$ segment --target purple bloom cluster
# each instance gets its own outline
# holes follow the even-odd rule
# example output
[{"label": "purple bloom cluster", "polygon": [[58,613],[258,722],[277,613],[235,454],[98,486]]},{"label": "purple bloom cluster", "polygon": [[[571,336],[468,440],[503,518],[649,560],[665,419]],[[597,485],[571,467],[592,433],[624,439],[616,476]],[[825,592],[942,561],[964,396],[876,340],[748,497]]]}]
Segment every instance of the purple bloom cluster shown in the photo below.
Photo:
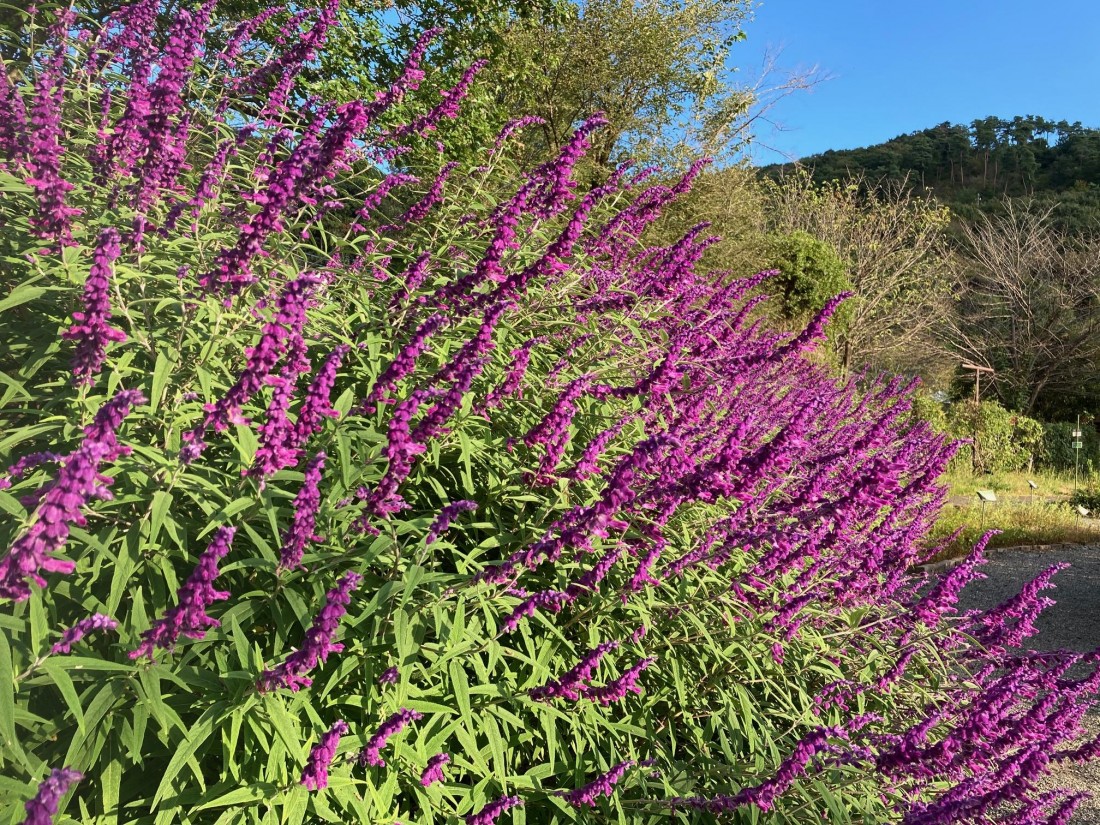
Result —
[{"label": "purple bloom cluster", "polygon": [[87,634],[96,630],[115,630],[118,626],[115,620],[103,614],[96,613],[79,621],[74,625],[63,632],[61,639],[52,646],[51,653],[56,654],[67,654],[71,652],[72,646],[84,638]]},{"label": "purple bloom cluster", "polygon": [[563,698],[575,701],[579,699],[603,657],[607,653],[618,648],[618,642],[610,641],[598,645],[592,649],[571,669],[560,677],[530,691],[531,697],[537,700],[544,701],[556,698]]},{"label": "purple bloom cluster", "polygon": [[519,806],[523,804],[522,800],[515,796],[503,796],[488,804],[479,811],[465,817],[465,825],[493,825],[502,813],[513,807]]},{"label": "purple bloom cluster", "polygon": [[612,796],[616,785],[627,771],[637,763],[633,760],[626,760],[617,764],[588,784],[569,792],[556,792],[571,805],[575,807],[595,807],[597,798]]},{"label": "purple bloom cluster", "polygon": [[348,724],[342,720],[337,720],[312,749],[309,756],[301,778],[300,784],[310,790],[318,790],[328,787],[328,769],[334,758],[341,737],[349,732]]},{"label": "purple bloom cluster", "polygon": [[381,757],[380,753],[390,738],[400,732],[411,722],[422,718],[422,714],[416,711],[401,709],[386,720],[368,742],[359,755],[359,763],[379,767],[385,766],[385,760]]},{"label": "purple bloom cluster", "polygon": [[319,452],[307,465],[302,485],[292,504],[293,511],[292,522],[283,537],[279,566],[280,570],[292,570],[299,566],[306,547],[309,543],[320,539],[315,533],[317,513],[321,502],[319,486],[323,473],[326,457],[325,452]]},{"label": "purple bloom cluster", "polygon": [[73,313],[73,323],[62,333],[62,337],[77,342],[73,360],[73,373],[78,383],[92,384],[102,367],[109,342],[126,340],[126,335],[122,331],[110,326],[111,312],[109,297],[110,281],[114,262],[120,254],[120,239],[116,230],[109,227],[102,231],[94,254],[93,263],[85,283],[83,299],[84,309]]},{"label": "purple bloom cluster", "polygon": [[218,563],[229,551],[237,528],[231,527],[219,527],[191,574],[179,591],[177,605],[168,609],[163,617],[154,621],[151,627],[142,633],[142,644],[129,654],[131,659],[147,657],[152,661],[156,648],[171,650],[181,635],[196,639],[204,638],[207,628],[220,626],[220,622],[206,614],[206,610],[213,602],[229,598],[230,593],[213,589],[213,581],[219,576]]},{"label": "purple bloom cluster", "polygon": [[642,672],[656,662],[656,658],[648,657],[640,660],[620,676],[603,686],[594,687],[590,686],[581,687],[581,695],[594,701],[598,701],[601,705],[606,706],[622,700],[630,693],[641,694],[643,690],[637,683]]},{"label": "purple bloom cluster", "polygon": [[326,661],[329,654],[343,651],[343,645],[332,641],[351,598],[351,592],[363,578],[357,573],[348,571],[335,586],[327,592],[325,602],[308,631],[300,647],[281,664],[270,670],[265,670],[257,680],[257,689],[261,692],[268,692],[280,688],[287,688],[294,692],[311,685],[313,680],[304,675],[316,667],[318,663]]},{"label": "purple bloom cluster", "polygon": [[450,762],[450,756],[446,753],[438,753],[430,758],[426,766],[421,775],[420,784],[425,787],[444,780],[443,768]]},{"label": "purple bloom cluster", "polygon": [[65,87],[64,65],[69,31],[74,21],[73,12],[63,9],[54,25],[50,27],[48,37],[52,44],[51,51],[37,75],[26,135],[27,146],[26,183],[34,189],[38,202],[38,212],[31,216],[31,224],[41,237],[53,241],[56,245],[55,249],[71,244],[71,219],[82,212],[66,204],[66,196],[75,186],[63,177],[61,168],[64,153],[61,113]]},{"label": "purple bloom cluster", "polygon": [[426,545],[431,545],[444,533],[448,530],[452,522],[460,513],[475,510],[479,507],[476,502],[465,500],[461,500],[445,505],[436,516],[429,528],[425,541]]},{"label": "purple bloom cluster", "polygon": [[390,667],[383,672],[378,678],[378,684],[381,685],[396,684],[399,678],[399,670],[395,667]]},{"label": "purple bloom cluster", "polygon": [[144,402],[144,396],[136,390],[122,390],[98,411],[93,422],[85,428],[83,441],[76,451],[62,458],[56,479],[38,496],[39,502],[32,522],[25,532],[18,536],[5,556],[0,561],[0,597],[21,601],[32,595],[26,579],[30,579],[41,587],[47,586],[39,571],[70,573],[76,568],[72,561],[55,558],[52,554],[66,544],[72,523],[82,526],[87,523],[81,509],[93,498],[110,498],[108,487],[112,480],[97,471],[101,463],[114,460],[130,451],[116,442],[116,431],[133,406]]},{"label": "purple bloom cluster", "polygon": [[247,361],[245,367],[233,385],[218,402],[205,405],[206,414],[198,427],[184,434],[184,445],[181,450],[181,460],[189,464],[200,455],[205,447],[203,436],[210,427],[221,433],[231,424],[247,423],[240,409],[264,384],[287,349],[290,341],[302,331],[311,292],[320,281],[318,275],[306,273],[291,281],[279,296],[275,317],[263,327],[260,339],[256,346],[246,350]]},{"label": "purple bloom cluster", "polygon": [[23,821],[23,825],[52,825],[54,816],[58,813],[59,801],[73,786],[84,778],[80,772],[69,768],[59,768],[51,771],[50,775],[40,783],[37,794],[25,803],[26,817]]}]

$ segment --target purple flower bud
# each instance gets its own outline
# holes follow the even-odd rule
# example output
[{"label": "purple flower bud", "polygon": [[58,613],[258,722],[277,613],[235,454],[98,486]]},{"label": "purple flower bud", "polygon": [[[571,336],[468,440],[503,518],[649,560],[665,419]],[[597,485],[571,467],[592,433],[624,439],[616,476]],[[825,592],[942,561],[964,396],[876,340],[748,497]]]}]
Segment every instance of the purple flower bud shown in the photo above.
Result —
[{"label": "purple flower bud", "polygon": [[629,768],[636,764],[634,760],[627,760],[617,764],[608,771],[582,787],[569,792],[555,792],[571,805],[575,807],[595,807],[597,799],[602,796],[609,797],[613,795],[615,786]]},{"label": "purple flower bud", "polygon": [[110,325],[111,309],[109,297],[110,279],[114,262],[120,253],[119,238],[117,231],[110,227],[102,230],[94,255],[93,264],[85,283],[83,296],[84,310],[73,313],[73,321],[69,328],[62,333],[62,337],[77,342],[73,358],[73,373],[77,383],[91,385],[101,369],[105,358],[106,349],[111,341],[117,342],[126,340],[126,334]]},{"label": "purple flower bud", "polygon": [[560,677],[530,691],[531,698],[541,701],[557,698],[564,698],[576,701],[581,697],[583,690],[605,654],[618,648],[618,641],[609,641],[598,645],[587,653],[575,666]]},{"label": "purple flower bud", "polygon": [[319,487],[327,454],[319,452],[306,467],[303,483],[292,505],[294,511],[291,524],[284,535],[279,564],[279,570],[292,570],[299,566],[306,547],[311,542],[320,539],[315,533],[316,516],[321,502]]},{"label": "purple flower bud", "polygon": [[96,613],[79,621],[71,627],[64,631],[60,640],[51,647],[51,654],[67,654],[71,652],[72,645],[76,643],[89,633],[95,630],[113,630],[117,628],[117,622],[104,614]]},{"label": "purple flower bud", "polygon": [[501,814],[512,807],[519,806],[523,804],[519,797],[509,796],[504,796],[484,806],[479,812],[465,816],[465,825],[493,825]]},{"label": "purple flower bud", "polygon": [[641,694],[642,690],[637,681],[641,673],[655,662],[656,658],[643,658],[618,678],[601,687],[582,686],[581,692],[583,696],[606,706],[623,699],[631,692]]},{"label": "purple flower bud", "polygon": [[326,660],[330,653],[337,653],[343,650],[343,645],[332,641],[350,601],[351,592],[363,577],[350,570],[339,581],[335,587],[327,592],[325,602],[305,636],[302,645],[282,663],[272,670],[265,670],[257,681],[257,689],[262,693],[282,687],[295,692],[312,684],[312,680],[304,675]]},{"label": "purple flower bud", "polygon": [[334,758],[341,737],[349,732],[348,724],[342,720],[337,720],[312,749],[309,756],[301,778],[300,783],[308,789],[316,791],[327,787],[328,781],[328,769]]},{"label": "purple flower bud", "polygon": [[0,562],[0,597],[21,601],[32,595],[26,579],[30,579],[41,587],[47,586],[39,571],[70,573],[75,569],[75,563],[51,556],[68,540],[71,524],[85,525],[82,507],[93,498],[110,498],[108,487],[112,480],[97,471],[103,461],[112,461],[130,451],[117,443],[115,432],[132,407],[145,401],[144,396],[136,390],[122,390],[101,408],[92,423],[85,428],[81,446],[63,459],[56,478],[42,494],[30,527],[14,541],[8,553]]},{"label": "purple flower bud", "polygon": [[460,500],[444,506],[437,515],[429,528],[425,541],[426,545],[431,545],[444,533],[448,530],[453,520],[462,512],[475,510],[479,507],[476,502],[465,500]]},{"label": "purple flower bud", "polygon": [[450,761],[450,756],[446,753],[438,753],[430,758],[426,766],[421,775],[420,782],[422,786],[427,787],[437,782],[442,782],[444,779],[443,769]]},{"label": "purple flower bud", "polygon": [[51,825],[54,817],[58,812],[58,808],[61,797],[69,791],[72,786],[84,778],[80,772],[67,768],[53,769],[49,776],[40,783],[38,791],[34,797],[26,802],[24,806],[28,815],[22,825]]},{"label": "purple flower bud", "polygon": [[385,762],[380,755],[380,751],[386,744],[389,738],[401,731],[411,722],[422,718],[422,714],[416,711],[401,709],[386,720],[368,742],[358,757],[359,763],[378,767],[385,766]]},{"label": "purple flower bud", "polygon": [[399,672],[397,667],[390,667],[383,672],[378,678],[378,684],[381,685],[396,684],[399,678]]},{"label": "purple flower bud", "polygon": [[153,622],[152,626],[142,633],[142,644],[128,655],[133,659],[147,657],[152,660],[156,649],[172,649],[181,635],[196,639],[204,638],[207,628],[220,626],[220,622],[207,615],[206,610],[213,602],[229,598],[230,593],[213,589],[213,582],[219,574],[218,563],[229,551],[236,529],[232,527],[218,527],[211,542],[201,556],[194,570],[179,591],[177,605],[168,609],[163,617]]}]

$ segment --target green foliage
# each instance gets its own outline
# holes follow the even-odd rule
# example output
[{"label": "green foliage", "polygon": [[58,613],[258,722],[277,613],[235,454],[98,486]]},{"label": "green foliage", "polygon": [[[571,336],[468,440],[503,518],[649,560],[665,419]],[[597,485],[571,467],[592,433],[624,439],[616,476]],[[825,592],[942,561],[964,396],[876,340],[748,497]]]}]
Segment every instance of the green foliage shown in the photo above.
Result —
[{"label": "green foliage", "polygon": [[[1100,467],[1100,436],[1093,425],[1086,423],[1081,425],[1082,438],[1075,439],[1072,434],[1077,427],[1076,423],[1067,422],[1043,423],[1043,436],[1039,460],[1043,467],[1059,472],[1072,473],[1076,465],[1084,472],[1088,472],[1092,468]],[[1082,448],[1079,452],[1071,446],[1075,440],[1081,440]]]},{"label": "green foliage", "polygon": [[742,26],[750,14],[751,4],[743,0],[661,0],[641,4],[631,0],[590,0],[572,7],[573,12],[553,21],[515,26],[506,38],[509,57],[502,63],[516,74],[500,90],[508,110],[541,116],[546,122],[533,149],[535,158],[558,149],[576,122],[595,110],[604,112],[610,123],[594,148],[593,159],[601,174],[624,155],[643,161],[684,161],[684,152],[719,154],[738,145],[738,137],[751,96],[735,84],[729,57],[732,47],[744,37]]},{"label": "green foliage", "polygon": [[[786,321],[800,321],[817,312],[838,293],[852,289],[843,263],[834,248],[802,231],[796,231],[789,234],[774,236],[770,239],[767,268],[779,270],[780,274],[770,282],[778,287],[775,293],[780,314]],[[832,323],[843,326],[843,319],[837,316]]]},{"label": "green foliage", "polygon": [[947,414],[947,426],[950,433],[958,439],[968,439],[970,443],[961,448],[955,459],[956,464],[972,466],[975,473],[992,473],[1026,469],[1030,468],[1043,443],[1043,426],[1035,420],[1009,411],[992,401],[973,402],[966,401],[953,404]]}]

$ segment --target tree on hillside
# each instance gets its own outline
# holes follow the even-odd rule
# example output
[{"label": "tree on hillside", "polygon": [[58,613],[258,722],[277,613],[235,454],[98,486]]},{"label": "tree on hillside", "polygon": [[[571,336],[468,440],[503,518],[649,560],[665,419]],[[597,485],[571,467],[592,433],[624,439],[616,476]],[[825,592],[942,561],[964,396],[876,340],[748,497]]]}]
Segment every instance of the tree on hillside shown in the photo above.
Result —
[{"label": "tree on hillside", "polygon": [[864,368],[928,371],[927,347],[947,317],[953,281],[945,234],[950,214],[932,198],[915,194],[910,187],[885,181],[880,187],[859,176],[842,183],[815,184],[808,173],[800,172],[768,185],[768,213],[775,232],[801,231],[833,247],[845,263],[847,278],[855,294],[849,303],[847,324],[836,340],[841,366],[846,370]]},{"label": "tree on hillside", "polygon": [[986,216],[963,227],[965,289],[948,329],[949,348],[965,359],[995,369],[994,388],[1004,406],[1027,413],[1065,414],[1065,400],[1088,403],[1082,394],[1100,380],[1100,240],[1070,238],[1051,226],[1051,211],[1027,211],[1009,201],[1002,216]]}]

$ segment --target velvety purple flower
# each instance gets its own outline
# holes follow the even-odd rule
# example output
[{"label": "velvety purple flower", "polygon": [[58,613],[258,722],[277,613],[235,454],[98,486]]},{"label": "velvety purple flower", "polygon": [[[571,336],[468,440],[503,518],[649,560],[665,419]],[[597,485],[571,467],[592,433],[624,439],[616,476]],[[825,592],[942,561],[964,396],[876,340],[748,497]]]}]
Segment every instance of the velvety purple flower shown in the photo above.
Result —
[{"label": "velvety purple flower", "polygon": [[59,801],[73,786],[84,778],[80,772],[67,768],[52,769],[49,776],[40,783],[36,795],[24,804],[27,816],[23,821],[23,825],[52,825],[54,816],[58,813]]},{"label": "velvety purple flower", "polygon": [[93,498],[110,498],[108,487],[112,480],[98,472],[99,465],[128,453],[130,449],[117,444],[115,432],[133,406],[144,402],[144,396],[137,390],[123,390],[118,393],[98,411],[93,422],[85,428],[83,441],[76,451],[63,458],[56,479],[42,492],[31,524],[24,533],[17,537],[6,556],[0,560],[0,597],[21,601],[32,595],[26,579],[30,579],[43,588],[46,584],[39,571],[70,573],[76,568],[74,562],[57,558],[51,555],[66,543],[72,523],[82,526],[87,523],[81,509]]},{"label": "velvety purple flower", "polygon": [[446,324],[446,318],[439,313],[431,316],[419,325],[410,339],[378,377],[362,404],[362,411],[369,413],[374,411],[377,403],[390,401],[389,396],[398,382],[410,374],[415,367],[417,359],[427,350],[430,338]]},{"label": "velvety purple flower", "polygon": [[293,511],[292,522],[284,535],[279,564],[279,570],[293,570],[299,566],[308,543],[321,539],[315,534],[316,518],[321,502],[319,487],[327,455],[320,451],[307,465],[302,485],[292,504]]},{"label": "velvety purple flower", "polygon": [[319,790],[328,786],[328,769],[334,759],[341,737],[349,732],[348,724],[342,720],[337,720],[331,727],[312,748],[299,783],[310,790]]},{"label": "velvety purple flower", "polygon": [[338,345],[328,356],[307,389],[294,428],[294,447],[301,450],[312,436],[320,432],[325,418],[335,418],[340,414],[331,405],[331,395],[336,379],[336,373],[343,359],[351,349],[346,345]]},{"label": "velvety purple flower", "polygon": [[555,698],[563,698],[575,701],[581,697],[584,688],[595,672],[602,658],[607,653],[618,648],[618,641],[609,641],[598,645],[583,656],[577,665],[558,678],[530,691],[530,697],[540,701],[545,701]]},{"label": "velvety purple flower", "polygon": [[66,9],[59,13],[56,23],[50,27],[48,36],[54,46],[36,76],[27,134],[27,175],[25,182],[33,188],[38,202],[38,211],[29,218],[32,226],[40,237],[55,241],[57,249],[72,243],[70,227],[72,219],[82,211],[66,204],[66,196],[74,187],[62,174],[62,161],[64,156],[61,111],[65,88],[64,68],[68,34],[74,20],[72,12]]},{"label": "velvety purple flower", "polygon": [[397,219],[396,224],[399,227],[418,223],[424,219],[436,205],[442,201],[444,186],[452,171],[459,165],[455,162],[448,162],[443,168],[433,182],[428,192],[418,201],[412,205]]},{"label": "velvety purple flower", "polygon": [[529,115],[514,119],[505,124],[494,140],[493,149],[494,153],[500,150],[509,137],[517,131],[532,125],[544,125],[545,121],[543,118]]},{"label": "velvety purple flower", "polygon": [[422,714],[416,711],[406,709],[402,709],[389,717],[378,729],[361,752],[358,758],[359,763],[378,767],[385,766],[385,762],[380,753],[385,746],[389,738],[400,732],[411,722],[422,718]]},{"label": "velvety purple flower", "polygon": [[200,455],[205,447],[203,436],[206,430],[212,427],[216,432],[222,432],[231,424],[247,423],[240,409],[264,384],[287,349],[291,339],[300,332],[305,322],[310,293],[321,280],[313,273],[304,273],[288,284],[278,298],[276,316],[264,326],[260,339],[256,346],[246,350],[247,363],[234,384],[218,402],[205,405],[205,417],[196,428],[184,434],[184,443],[180,455],[183,463],[190,463]]},{"label": "velvety purple flower", "polygon": [[603,796],[609,797],[613,795],[615,786],[626,772],[630,768],[636,764],[634,760],[626,760],[619,763],[591,782],[577,789],[567,792],[556,791],[556,795],[561,796],[571,805],[575,807],[595,807],[597,799]]},{"label": "velvety purple flower", "polygon": [[444,533],[448,530],[452,522],[462,512],[477,510],[478,506],[476,502],[465,500],[460,500],[444,506],[437,515],[430,526],[425,541],[426,545],[431,545]]},{"label": "velvety purple flower", "polygon": [[61,639],[52,646],[51,653],[56,654],[67,654],[71,652],[72,646],[84,638],[87,634],[96,630],[113,630],[117,628],[117,622],[108,616],[96,612],[90,616],[80,620],[75,624],[63,632]]},{"label": "velvety purple flower", "polygon": [[120,240],[117,231],[109,226],[101,232],[94,254],[93,263],[85,283],[83,295],[84,310],[73,313],[73,321],[69,328],[62,333],[62,338],[77,342],[73,358],[73,375],[78,383],[90,385],[101,370],[109,342],[126,341],[126,334],[110,325],[111,309],[109,294],[114,262],[120,254]]},{"label": "velvety purple flower", "polygon": [[555,613],[560,612],[573,598],[568,593],[557,591],[549,590],[537,593],[522,601],[505,620],[501,625],[500,636],[512,632],[519,626],[520,621],[524,618],[532,616],[539,609],[545,609]]},{"label": "velvety purple flower", "polygon": [[5,111],[8,115],[0,120],[0,161],[11,161],[22,158],[25,154],[28,136],[28,126],[26,109],[22,94],[19,88],[15,86],[6,70],[0,70],[0,111]]},{"label": "velvety purple flower", "polygon": [[465,816],[465,825],[493,825],[501,814],[512,807],[523,805],[522,801],[519,797],[511,796],[503,796],[488,804],[476,813]]},{"label": "velvety purple flower", "polygon": [[411,135],[421,136],[435,129],[443,119],[454,119],[458,114],[462,100],[466,97],[470,86],[476,76],[488,63],[484,60],[478,60],[469,65],[455,86],[441,92],[442,100],[426,113],[418,116],[408,123],[398,127],[386,135],[390,138],[403,137]]},{"label": "velvety purple flower", "polygon": [[203,639],[208,628],[220,626],[219,621],[207,615],[206,609],[216,601],[228,599],[231,593],[213,589],[213,583],[219,574],[218,563],[229,551],[236,529],[232,527],[219,527],[186,582],[179,590],[177,605],[168,609],[163,617],[154,621],[149,629],[142,633],[142,644],[128,655],[133,659],[147,657],[152,660],[156,649],[172,650],[181,635],[196,639]]},{"label": "velvety purple flower", "polygon": [[427,787],[437,782],[442,782],[444,778],[443,768],[450,762],[450,756],[446,753],[438,753],[430,758],[425,768],[422,772],[420,782],[422,786]]},{"label": "velvety purple flower", "polygon": [[630,693],[641,694],[642,688],[636,683],[642,672],[654,663],[656,659],[651,657],[642,659],[616,679],[603,686],[596,687],[586,686],[581,688],[581,695],[594,701],[598,701],[601,705],[606,706],[623,699]]},{"label": "velvety purple flower", "polygon": [[528,341],[519,347],[511,351],[512,362],[501,384],[490,392],[485,398],[484,409],[491,409],[498,406],[503,399],[516,394],[525,375],[529,365],[532,347],[541,341],[540,337]]},{"label": "velvety purple flower", "polygon": [[378,678],[378,684],[380,685],[397,684],[399,677],[399,672],[397,667],[390,667],[383,672]]},{"label": "velvety purple flower", "polygon": [[22,457],[10,466],[5,473],[6,477],[0,476],[0,489],[9,489],[12,485],[12,479],[18,479],[33,469],[43,464],[60,462],[64,457],[59,454],[48,451],[39,451]]},{"label": "velvety purple flower", "polygon": [[287,688],[294,692],[312,684],[312,680],[304,675],[316,667],[319,662],[324,662],[330,653],[337,653],[343,650],[343,645],[332,641],[351,598],[350,593],[362,579],[360,574],[350,571],[339,580],[336,586],[327,592],[325,602],[308,631],[300,647],[288,656],[284,662],[273,669],[264,671],[257,680],[257,688],[261,693],[281,688]]}]

